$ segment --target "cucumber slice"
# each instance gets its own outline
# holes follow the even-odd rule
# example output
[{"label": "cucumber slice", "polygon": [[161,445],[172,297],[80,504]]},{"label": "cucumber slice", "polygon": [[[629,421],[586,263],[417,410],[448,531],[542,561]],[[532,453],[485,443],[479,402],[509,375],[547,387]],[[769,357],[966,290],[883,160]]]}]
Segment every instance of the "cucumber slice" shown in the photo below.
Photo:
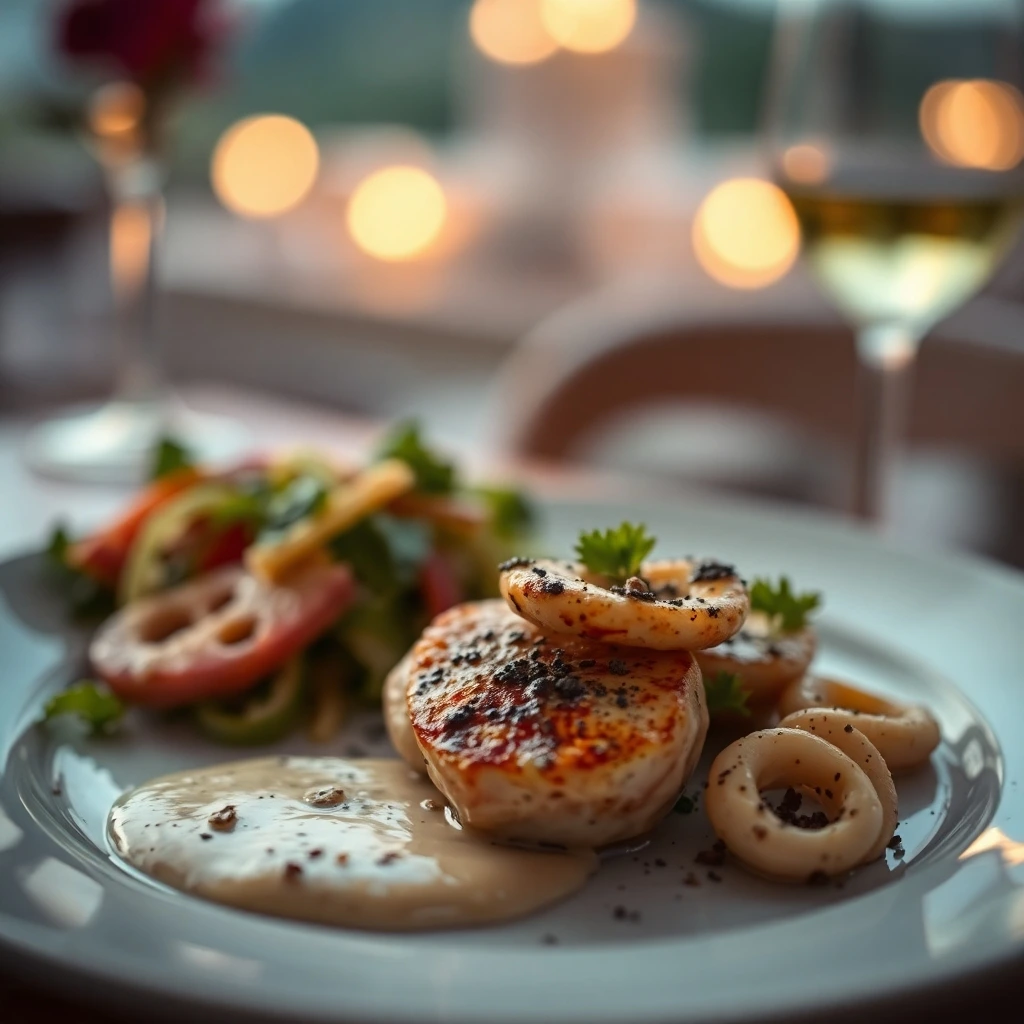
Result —
[{"label": "cucumber slice", "polygon": [[215,483],[201,483],[189,489],[156,510],[146,520],[130,550],[122,577],[119,595],[120,603],[125,604],[158,590],[163,586],[161,555],[168,546],[175,541],[196,517],[214,512],[222,508],[236,496],[237,492],[227,485]]},{"label": "cucumber slice", "polygon": [[229,745],[258,745],[270,743],[286,734],[295,724],[302,710],[304,673],[302,656],[291,660],[266,682],[241,698],[230,701],[211,701],[195,705],[196,719],[200,727],[210,738]]}]

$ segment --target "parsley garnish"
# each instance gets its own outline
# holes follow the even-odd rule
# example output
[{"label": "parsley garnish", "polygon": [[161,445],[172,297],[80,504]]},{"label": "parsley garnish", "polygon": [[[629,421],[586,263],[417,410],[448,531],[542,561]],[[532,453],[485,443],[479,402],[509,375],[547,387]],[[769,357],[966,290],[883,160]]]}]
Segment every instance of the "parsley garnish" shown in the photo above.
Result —
[{"label": "parsley garnish", "polygon": [[680,795],[673,809],[677,813],[685,815],[692,813],[696,810],[696,800],[684,793]]},{"label": "parsley garnish", "polygon": [[58,523],[53,530],[45,551],[46,557],[54,567],[68,568],[67,557],[71,542],[67,529],[63,523]]},{"label": "parsley garnish", "polygon": [[821,602],[821,595],[817,592],[806,592],[801,594],[793,593],[789,579],[782,575],[777,586],[773,586],[769,580],[761,578],[755,580],[750,591],[751,610],[763,612],[770,617],[773,631],[787,633],[799,630],[807,624],[810,612],[818,608]]},{"label": "parsley garnish", "polygon": [[73,615],[80,619],[102,618],[112,613],[115,605],[113,590],[73,565],[69,559],[72,541],[64,524],[58,524],[53,530],[45,551],[48,575],[57,587],[65,593]]},{"label": "parsley garnish", "polygon": [[360,521],[347,530],[331,539],[328,546],[334,560],[347,563],[358,581],[370,592],[375,595],[393,596],[400,590],[402,585],[387,537],[382,532],[374,518],[368,518]]},{"label": "parsley garnish", "polygon": [[395,458],[405,462],[415,474],[417,491],[433,494],[445,494],[453,491],[456,483],[454,465],[444,460],[424,445],[420,433],[419,425],[412,420],[399,425],[385,440],[378,452],[378,459]]},{"label": "parsley garnish", "polygon": [[575,550],[581,562],[593,572],[603,574],[621,582],[638,574],[642,562],[655,546],[656,539],[648,535],[645,526],[624,522],[617,527],[602,531],[581,532]]},{"label": "parsley garnish", "polygon": [[[263,528],[260,537],[262,541],[276,538],[300,520],[317,515],[324,507],[327,500],[327,488],[321,480],[315,477],[303,474],[294,478],[266,500]],[[250,503],[253,513],[258,508],[259,502],[258,498]],[[243,508],[239,505],[239,512]]]},{"label": "parsley garnish", "polygon": [[159,440],[154,450],[150,471],[150,479],[155,480],[195,465],[194,457],[187,447],[172,437],[164,437]]},{"label": "parsley garnish", "polygon": [[49,699],[44,707],[44,720],[49,721],[56,717],[70,714],[76,716],[86,724],[92,733],[109,733],[116,727],[124,712],[124,704],[102,684],[85,679]]},{"label": "parsley garnish", "polygon": [[511,540],[519,537],[529,529],[535,520],[535,511],[522,492],[511,488],[489,487],[477,489],[476,493],[484,500],[490,511],[491,525],[495,535],[501,540]]},{"label": "parsley garnish", "polygon": [[726,672],[719,672],[713,678],[704,680],[707,707],[710,715],[725,712],[734,712],[746,717],[751,713],[747,705],[749,694],[743,688],[738,675]]}]

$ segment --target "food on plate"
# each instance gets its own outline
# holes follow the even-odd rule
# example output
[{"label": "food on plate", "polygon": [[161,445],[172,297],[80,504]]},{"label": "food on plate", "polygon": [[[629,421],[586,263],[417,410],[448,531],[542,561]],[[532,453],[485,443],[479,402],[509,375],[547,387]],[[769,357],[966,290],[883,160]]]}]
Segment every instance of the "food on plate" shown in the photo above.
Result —
[{"label": "food on plate", "polygon": [[748,593],[732,567],[711,559],[695,559],[637,563],[628,577],[611,577],[591,569],[586,561],[578,563],[518,558],[501,565],[500,590],[513,611],[545,630],[578,635],[588,639],[650,649],[695,651],[721,644],[740,629],[748,610]]},{"label": "food on plate", "polygon": [[395,750],[412,769],[422,774],[426,774],[426,766],[423,755],[418,745],[409,715],[407,696],[409,685],[411,658],[407,655],[390,672],[384,684],[382,696],[382,707],[385,725],[391,743]]},{"label": "food on plate", "polygon": [[774,702],[787,685],[805,673],[811,662],[816,648],[816,636],[812,627],[805,627],[790,633],[775,634],[770,628],[768,617],[762,613],[752,611],[741,629],[734,635],[716,647],[695,653],[703,674],[713,676],[723,672],[736,676],[751,701],[757,705]]},{"label": "food on plate", "polygon": [[[753,732],[731,744],[717,756],[710,767],[704,805],[715,832],[733,854],[751,869],[775,879],[808,881],[813,877],[842,874],[862,863],[877,846],[885,824],[883,806],[871,781],[856,761],[826,739],[800,729],[778,728]],[[828,816],[828,823],[817,829],[800,828],[786,822],[767,804],[762,793],[782,787],[801,787],[812,791]]]},{"label": "food on plate", "polygon": [[830,708],[834,718],[854,727],[864,734],[880,752],[890,770],[897,773],[913,769],[925,763],[941,740],[938,723],[928,710],[920,706],[900,704],[866,692],[839,680],[808,674],[792,684],[781,696],[778,707],[779,713],[784,716],[805,708]]},{"label": "food on plate", "polygon": [[65,716],[73,717],[91,732],[100,735],[114,731],[118,726],[124,714],[124,704],[103,685],[91,680],[83,680],[55,694],[48,699],[44,707],[44,720],[58,719]]},{"label": "food on plate", "polygon": [[248,746],[270,743],[286,735],[296,724],[302,712],[306,671],[303,656],[297,655],[289,660],[279,669],[240,696],[205,701],[195,706],[195,719],[201,730],[212,739],[227,745]]},{"label": "food on plate", "polygon": [[[459,487],[453,467],[426,449],[415,430],[401,427],[369,468],[341,470],[316,455],[261,461],[227,473],[200,472],[133,515],[130,541],[111,586],[125,603],[98,629],[90,649],[92,667],[114,694],[86,687],[56,697],[51,715],[80,712],[101,728],[117,719],[117,696],[133,704],[190,708],[204,733],[224,744],[269,743],[312,712],[311,736],[330,739],[356,693],[379,702],[397,759],[267,758],[169,775],[124,796],[111,813],[109,829],[121,857],[165,882],[209,899],[266,913],[375,929],[410,930],[500,921],[546,906],[578,889],[599,863],[593,851],[641,841],[677,803],[702,753],[711,722],[766,722],[717,753],[706,785],[705,812],[725,851],[760,876],[791,881],[836,877],[881,857],[894,835],[899,810],[891,772],[924,762],[940,738],[929,713],[876,698],[811,672],[818,639],[809,618],[821,596],[758,578],[749,589],[732,565],[706,558],[651,558],[656,539],[636,523],[580,533],[575,561],[507,556],[507,545],[526,521],[522,500],[512,492]],[[767,795],[780,787],[788,792],[776,811]],[[802,800],[814,800],[820,809],[797,815]],[[224,535],[241,514],[246,532]]]},{"label": "food on plate", "polygon": [[457,606],[435,619],[411,651],[406,696],[413,731],[430,777],[465,826],[512,839],[575,846],[602,846],[647,832],[671,809],[700,756],[708,724],[699,671],[691,654],[624,647],[567,635],[549,635],[513,613],[503,602],[494,600]]},{"label": "food on plate", "polygon": [[777,585],[763,579],[756,579],[750,589],[751,610],[739,631],[716,647],[698,652],[697,658],[706,679],[724,673],[736,677],[754,708],[775,703],[784,687],[807,671],[817,647],[816,633],[809,620],[810,614],[820,603],[820,595],[813,592],[802,594],[794,592],[787,577],[783,576]]},{"label": "food on plate", "polygon": [[346,612],[354,597],[354,583],[347,565],[310,565],[278,584],[268,584],[237,566],[229,566],[157,594],[136,600],[122,608],[102,625],[90,645],[89,656],[94,671],[125,701],[160,707],[173,707],[240,693],[299,653]]},{"label": "food on plate", "polygon": [[430,620],[453,603],[497,595],[495,565],[524,537],[532,512],[520,493],[504,487],[470,487],[461,481],[455,466],[428,448],[414,424],[402,424],[390,433],[367,466],[341,465],[322,453],[303,451],[255,458],[226,470],[192,466],[182,446],[164,441],[154,467],[159,474],[113,523],[76,542],[59,528],[50,549],[75,608],[108,613],[91,644],[92,671],[110,688],[93,690],[105,700],[157,707],[192,706],[198,725],[210,736],[232,744],[269,742],[305,721],[310,736],[326,741],[337,732],[349,706],[378,703],[384,679]]},{"label": "food on plate", "polygon": [[434,787],[397,760],[273,757],[193,769],[157,779],[125,795],[110,812],[109,830],[115,849],[129,863],[165,883],[204,898],[246,910],[316,922],[368,929],[406,931],[485,924],[523,916],[568,896],[582,886],[598,864],[591,850],[545,851],[499,847],[451,827]]},{"label": "food on plate", "polygon": [[338,483],[325,493],[316,514],[300,518],[246,549],[244,562],[255,575],[272,582],[280,581],[294,568],[324,550],[332,539],[412,489],[416,479],[409,466],[397,459],[387,459],[356,476]]},{"label": "food on plate", "polygon": [[787,716],[780,721],[779,728],[799,729],[812,733],[826,740],[854,760],[871,782],[882,806],[883,820],[877,841],[864,857],[864,864],[882,857],[896,830],[898,823],[898,798],[890,769],[878,750],[859,729],[853,727],[843,714],[837,714],[829,709],[806,709]]}]

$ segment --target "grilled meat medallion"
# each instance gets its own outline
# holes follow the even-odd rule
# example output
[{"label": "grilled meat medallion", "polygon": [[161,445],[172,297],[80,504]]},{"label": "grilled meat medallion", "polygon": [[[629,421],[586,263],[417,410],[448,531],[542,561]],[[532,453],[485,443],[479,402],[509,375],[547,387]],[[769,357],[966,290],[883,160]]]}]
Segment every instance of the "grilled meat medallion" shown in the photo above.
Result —
[{"label": "grilled meat medallion", "polygon": [[516,840],[578,846],[599,846],[637,836],[651,829],[671,807],[698,760],[708,726],[700,672],[692,654],[623,647],[563,634],[549,634],[514,614],[502,600],[460,604],[436,618],[410,652],[407,700],[413,730],[432,781],[449,801],[464,826]]}]

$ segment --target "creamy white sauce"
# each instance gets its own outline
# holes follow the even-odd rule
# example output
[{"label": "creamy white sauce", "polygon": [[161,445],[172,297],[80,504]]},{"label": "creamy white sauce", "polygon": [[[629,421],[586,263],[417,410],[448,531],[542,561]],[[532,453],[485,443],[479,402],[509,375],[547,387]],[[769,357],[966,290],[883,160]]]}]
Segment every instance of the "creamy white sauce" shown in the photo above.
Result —
[{"label": "creamy white sauce", "polygon": [[443,798],[399,760],[278,757],[235,762],[161,777],[121,797],[110,813],[108,828],[115,850],[134,867],[180,890],[242,909],[303,920],[378,930],[417,930],[489,923],[522,916],[563,898],[580,888],[598,864],[593,851],[545,852],[499,846],[448,824]]}]

